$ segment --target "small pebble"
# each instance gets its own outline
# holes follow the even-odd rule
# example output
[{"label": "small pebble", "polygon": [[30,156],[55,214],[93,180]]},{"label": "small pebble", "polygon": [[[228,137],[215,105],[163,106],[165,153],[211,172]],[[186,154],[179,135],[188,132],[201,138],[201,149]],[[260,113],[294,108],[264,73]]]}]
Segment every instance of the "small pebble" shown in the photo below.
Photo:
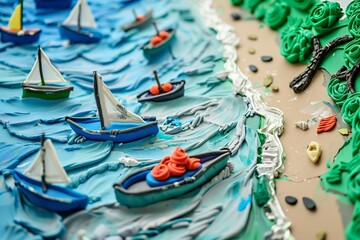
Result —
[{"label": "small pebble", "polygon": [[231,13],[231,18],[235,21],[241,20],[241,15],[239,13],[235,12]]},{"label": "small pebble", "polygon": [[270,62],[274,59],[270,56],[266,55],[262,56],[261,55],[261,60],[264,62]]},{"label": "small pebble", "polygon": [[249,36],[248,34],[248,39],[254,41],[256,41],[258,39],[256,35],[252,34],[250,34]]},{"label": "small pebble", "polygon": [[251,54],[255,54],[256,52],[257,51],[253,48],[248,48],[248,53]]},{"label": "small pebble", "polygon": [[290,205],[295,205],[297,202],[297,198],[292,196],[286,196],[285,198],[285,202],[289,204]]},{"label": "small pebble", "polygon": [[304,204],[307,209],[311,211],[315,211],[316,210],[316,206],[315,202],[311,199],[307,197],[303,197],[302,199]]},{"label": "small pebble", "polygon": [[277,93],[279,91],[279,87],[275,84],[272,84],[271,86],[271,90],[273,93]]},{"label": "small pebble", "polygon": [[327,235],[326,236],[326,232],[324,231],[319,231],[316,235],[316,240],[325,240]]},{"label": "small pebble", "polygon": [[273,82],[273,78],[272,75],[268,74],[267,74],[263,80],[263,85],[266,87],[270,86]]},{"label": "small pebble", "polygon": [[342,128],[338,130],[339,133],[344,136],[348,136],[349,134],[349,130],[346,128]]},{"label": "small pebble", "polygon": [[255,73],[259,70],[258,69],[255,65],[249,65],[250,72],[251,71]]}]

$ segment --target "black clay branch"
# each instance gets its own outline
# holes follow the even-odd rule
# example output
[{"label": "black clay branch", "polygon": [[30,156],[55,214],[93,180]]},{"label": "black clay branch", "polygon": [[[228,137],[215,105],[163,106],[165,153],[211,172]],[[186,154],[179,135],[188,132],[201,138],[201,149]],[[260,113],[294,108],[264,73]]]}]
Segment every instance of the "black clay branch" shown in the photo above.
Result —
[{"label": "black clay branch", "polygon": [[347,92],[350,93],[354,93],[355,91],[355,81],[360,69],[360,60],[349,70],[348,71],[344,65],[336,74],[335,74],[331,76],[331,78],[335,78],[340,80],[341,81],[346,81]]},{"label": "black clay branch", "polygon": [[336,47],[352,40],[353,38],[347,35],[346,36],[342,36],[335,39],[325,45],[325,47],[321,47],[321,43],[317,37],[313,37],[312,42],[313,40],[313,55],[311,59],[309,64],[304,71],[292,80],[289,85],[295,93],[300,93],[306,89],[310,84],[312,79],[324,58]]}]

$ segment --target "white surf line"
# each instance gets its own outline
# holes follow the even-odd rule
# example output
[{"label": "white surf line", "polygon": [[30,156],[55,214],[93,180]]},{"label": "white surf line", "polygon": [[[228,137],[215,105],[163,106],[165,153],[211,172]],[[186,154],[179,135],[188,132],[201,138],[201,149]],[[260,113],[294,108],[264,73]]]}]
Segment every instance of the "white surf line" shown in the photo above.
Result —
[{"label": "white surf line", "polygon": [[260,175],[266,175],[269,179],[269,186],[271,197],[267,204],[267,210],[266,215],[270,220],[275,220],[275,224],[272,227],[272,239],[293,239],[289,228],[291,223],[285,215],[275,194],[275,182],[274,178],[283,172],[285,156],[283,148],[279,138],[283,131],[284,125],[284,115],[279,109],[267,106],[262,99],[260,93],[253,88],[251,83],[238,67],[236,62],[237,58],[237,52],[236,48],[240,42],[232,26],[228,25],[221,20],[213,6],[213,0],[195,0],[199,7],[199,11],[206,24],[211,28],[216,31],[216,39],[221,42],[223,49],[223,54],[226,61],[224,65],[225,70],[217,74],[219,78],[224,79],[228,78],[233,82],[234,88],[234,93],[246,96],[249,100],[256,113],[264,117],[265,120],[263,128],[257,130],[266,136],[266,143],[263,147],[262,163],[257,164],[256,168]]}]

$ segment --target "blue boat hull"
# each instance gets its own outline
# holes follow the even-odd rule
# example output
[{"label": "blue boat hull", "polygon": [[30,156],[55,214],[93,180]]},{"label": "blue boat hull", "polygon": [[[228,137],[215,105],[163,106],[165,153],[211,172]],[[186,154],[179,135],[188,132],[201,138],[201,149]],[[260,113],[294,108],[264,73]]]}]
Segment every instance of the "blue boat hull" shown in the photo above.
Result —
[{"label": "blue boat hull", "polygon": [[19,36],[17,32],[15,32],[3,27],[0,27],[1,37],[1,41],[4,42],[12,42],[19,45],[30,44],[34,43],[38,41],[40,37],[41,31],[40,29],[36,30],[25,30],[25,33],[20,35]]},{"label": "blue boat hull", "polygon": [[102,34],[94,29],[90,28],[82,28],[78,31],[76,26],[67,26],[61,25],[59,28],[60,33],[62,37],[63,38],[68,39],[72,42],[77,43],[95,43],[100,41],[102,37]]},{"label": "blue boat hull", "polygon": [[152,95],[149,90],[143,92],[137,96],[139,102],[143,102],[148,101],[158,102],[169,101],[183,96],[184,94],[184,90],[185,80],[183,80],[179,81],[171,82],[172,86],[173,84],[173,89],[170,91],[165,93],[161,93],[157,95]]},{"label": "blue boat hull", "polygon": [[88,203],[88,198],[86,195],[67,189],[63,187],[57,186],[50,184],[47,185],[48,189],[45,194],[42,190],[42,183],[39,181],[30,178],[15,170],[12,173],[14,179],[22,194],[30,201],[34,204],[40,207],[50,211],[57,212],[69,212],[78,210],[85,209]]},{"label": "blue boat hull", "polygon": [[65,9],[70,8],[72,3],[72,0],[35,0],[36,8],[50,8]]},{"label": "blue boat hull", "polygon": [[65,119],[69,124],[73,131],[79,135],[86,137],[88,139],[96,141],[108,141],[108,140],[120,143],[125,143],[135,141],[149,136],[156,135],[159,130],[157,123],[154,119],[147,121],[145,118],[145,123],[112,123],[111,126],[104,130],[102,130],[100,126],[100,122],[99,118],[84,118],[66,117]]},{"label": "blue boat hull", "polygon": [[192,156],[189,157],[199,158],[202,164],[202,168],[199,170],[194,172],[192,176],[184,176],[183,179],[176,179],[175,183],[171,178],[167,184],[155,187],[150,187],[146,181],[147,174],[152,170],[153,166],[146,167],[146,168],[133,173],[125,177],[120,182],[113,184],[117,201],[122,205],[129,207],[142,207],[165,200],[183,195],[207,183],[223,169],[227,166],[228,158],[230,156],[230,152],[226,149],[223,150],[210,152]]}]

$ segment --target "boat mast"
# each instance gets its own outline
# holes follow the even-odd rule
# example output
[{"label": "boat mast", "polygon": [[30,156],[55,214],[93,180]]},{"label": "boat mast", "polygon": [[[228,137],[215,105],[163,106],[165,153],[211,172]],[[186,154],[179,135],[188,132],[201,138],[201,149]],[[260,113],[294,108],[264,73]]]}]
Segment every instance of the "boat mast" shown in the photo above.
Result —
[{"label": "boat mast", "polygon": [[81,14],[82,4],[80,1],[79,8],[79,12],[77,20],[77,30],[80,31],[81,27]]},{"label": "boat mast", "polygon": [[135,9],[132,9],[132,12],[135,18],[135,22],[137,19],[137,15]]},{"label": "boat mast", "polygon": [[104,130],[105,128],[104,119],[103,115],[102,108],[100,100],[99,91],[99,86],[97,80],[98,76],[97,71],[95,71],[93,72],[94,80],[94,94],[97,107],[98,111],[98,113],[101,125],[101,129]]},{"label": "boat mast", "polygon": [[43,86],[45,85],[45,81],[44,79],[42,66],[41,53],[41,48],[42,47],[38,46],[38,50],[37,54],[38,56],[39,70],[41,82],[42,87]]},{"label": "boat mast", "polygon": [[155,70],[153,70],[153,73],[159,89],[160,93],[163,93],[164,91],[161,85],[160,81],[158,77],[157,71]]},{"label": "boat mast", "polygon": [[45,157],[45,153],[46,149],[44,148],[44,144],[45,138],[44,133],[42,133],[41,142],[41,155],[42,165],[43,171],[41,176],[42,188],[43,192],[47,192],[46,174]]},{"label": "boat mast", "polygon": [[23,0],[20,0],[20,30],[24,29],[23,28]]},{"label": "boat mast", "polygon": [[156,35],[159,36],[160,36],[160,32],[155,21],[152,22],[152,23],[156,31]]}]

